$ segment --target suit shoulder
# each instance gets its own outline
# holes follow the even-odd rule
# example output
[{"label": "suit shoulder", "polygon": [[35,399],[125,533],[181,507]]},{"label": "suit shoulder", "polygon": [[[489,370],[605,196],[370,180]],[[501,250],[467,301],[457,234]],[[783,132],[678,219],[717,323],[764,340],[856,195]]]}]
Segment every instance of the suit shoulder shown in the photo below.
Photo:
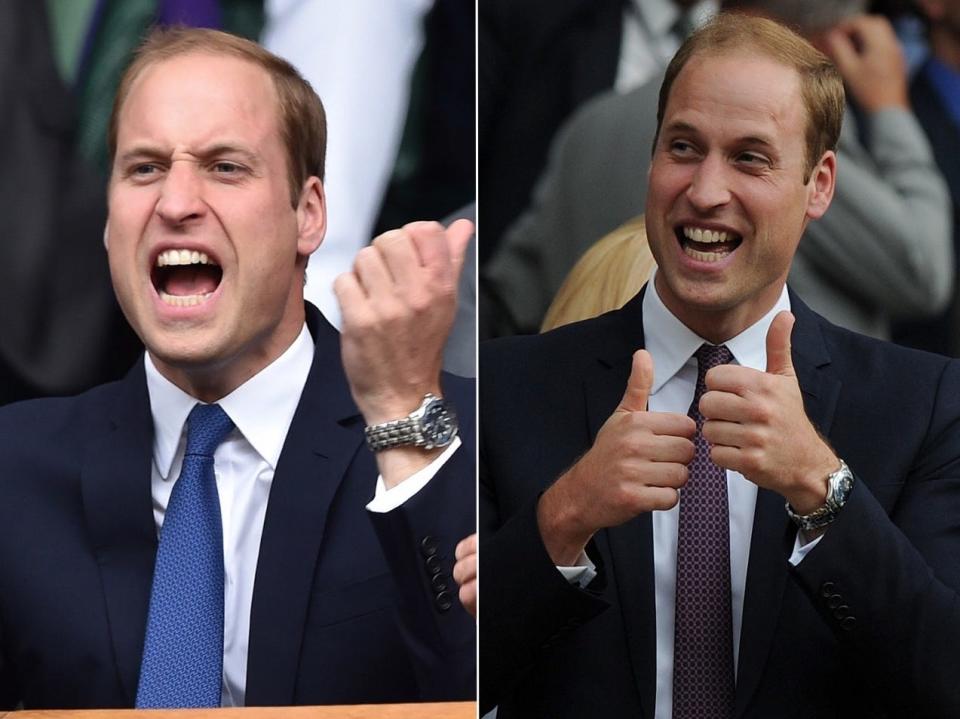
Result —
[{"label": "suit shoulder", "polygon": [[628,356],[636,347],[627,347],[621,334],[621,326],[617,318],[621,311],[615,311],[600,316],[563,326],[539,335],[521,335],[482,342],[480,348],[481,391],[491,378],[497,381],[524,380],[531,376],[541,383],[553,378],[566,382],[581,376],[613,353]]},{"label": "suit shoulder", "polygon": [[836,326],[821,318],[824,342],[837,372],[843,379],[845,391],[876,407],[888,402],[892,408],[920,403],[960,416],[960,360],[870,337]]},{"label": "suit shoulder", "polygon": [[64,451],[79,444],[86,435],[103,421],[107,411],[119,393],[120,382],[115,382],[98,386],[76,396],[32,399],[0,407],[0,451],[8,456],[34,452]]}]

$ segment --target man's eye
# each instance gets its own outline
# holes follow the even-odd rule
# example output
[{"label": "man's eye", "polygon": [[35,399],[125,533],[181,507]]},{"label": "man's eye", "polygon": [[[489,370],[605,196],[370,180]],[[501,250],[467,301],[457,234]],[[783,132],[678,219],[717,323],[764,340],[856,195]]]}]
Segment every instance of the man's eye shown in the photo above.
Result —
[{"label": "man's eye", "polygon": [[682,140],[675,140],[670,143],[670,150],[675,154],[690,154],[694,148],[690,143]]},{"label": "man's eye", "polygon": [[213,163],[212,168],[215,173],[228,175],[239,174],[242,170],[241,166],[231,162],[223,161]]},{"label": "man's eye", "polygon": [[149,176],[159,171],[155,164],[147,163],[142,163],[144,164],[139,164],[134,167],[131,174],[138,176]]},{"label": "man's eye", "polygon": [[765,166],[770,164],[767,158],[759,154],[751,152],[743,152],[738,155],[737,160],[742,163],[753,166]]}]

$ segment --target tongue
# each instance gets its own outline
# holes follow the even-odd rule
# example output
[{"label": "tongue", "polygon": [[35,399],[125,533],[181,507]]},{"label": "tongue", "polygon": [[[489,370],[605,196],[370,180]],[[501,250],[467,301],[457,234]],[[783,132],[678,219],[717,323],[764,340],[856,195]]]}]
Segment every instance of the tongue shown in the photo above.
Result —
[{"label": "tongue", "polygon": [[190,266],[169,269],[163,290],[168,294],[176,296],[203,295],[214,291],[219,283],[220,269],[209,266]]}]

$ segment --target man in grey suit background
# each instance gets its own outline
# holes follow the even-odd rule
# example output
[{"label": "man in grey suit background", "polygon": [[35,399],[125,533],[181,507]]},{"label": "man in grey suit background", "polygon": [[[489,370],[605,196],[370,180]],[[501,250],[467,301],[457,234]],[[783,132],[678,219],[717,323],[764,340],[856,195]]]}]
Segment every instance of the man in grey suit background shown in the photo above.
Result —
[{"label": "man in grey suit background", "polygon": [[[818,0],[800,5],[769,0],[732,0],[724,7],[747,10],[798,25],[834,58],[852,96],[838,145],[839,165],[836,196],[824,218],[808,228],[790,272],[791,286],[812,308],[843,327],[888,339],[892,320],[934,314],[949,301],[953,280],[950,199],[922,129],[909,108],[906,71],[896,39],[886,19],[862,15],[864,0],[841,3]],[[528,210],[511,225],[496,254],[482,270],[481,337],[536,331],[555,292],[578,257],[599,238],[644,209],[651,143],[656,129],[655,111],[660,77],[624,95],[608,93],[586,104],[560,131],[552,147],[549,165],[540,177]]]}]

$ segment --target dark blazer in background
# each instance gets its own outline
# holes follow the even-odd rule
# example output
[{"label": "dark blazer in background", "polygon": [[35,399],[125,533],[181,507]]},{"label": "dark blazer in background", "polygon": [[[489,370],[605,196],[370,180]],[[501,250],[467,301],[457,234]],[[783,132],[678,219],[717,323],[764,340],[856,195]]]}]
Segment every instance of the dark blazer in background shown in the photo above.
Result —
[{"label": "dark blazer in background", "polygon": [[624,0],[480,0],[478,7],[478,115],[479,177],[478,196],[483,198],[478,222],[484,234],[480,247],[482,265],[511,221],[529,204],[529,194],[544,165],[553,134],[568,114],[586,99],[614,84],[619,57]]},{"label": "dark blazer in background", "polygon": [[0,156],[4,159],[0,177],[0,235],[4,260],[0,265],[0,404],[33,396],[76,392],[123,374],[141,347],[124,321],[113,296],[103,244],[103,232],[106,213],[104,180],[74,155],[75,101],[58,74],[53,57],[44,1],[9,0],[0,4]]},{"label": "dark blazer in background", "polygon": [[953,235],[955,283],[952,300],[946,310],[933,318],[900,324],[894,328],[894,340],[903,344],[960,358],[960,129],[943,103],[939,93],[929,78],[926,63],[915,74],[910,87],[910,99],[913,110],[928,137],[936,161],[949,187],[953,206]]},{"label": "dark blazer in background", "polygon": [[[857,481],[845,508],[797,569],[787,563],[796,533],[779,494],[759,489],[752,535],[741,632],[735,717],[960,717],[960,454],[960,363],[860,336],[830,324],[791,296],[796,323],[792,338],[793,359],[809,417],[856,474]],[[600,572],[586,592],[569,585],[554,568],[540,538],[535,515],[538,495],[586,450],[623,395],[635,350],[643,346],[642,293],[620,310],[540,336],[497,340],[481,345],[481,703],[500,705],[498,717],[653,716],[655,695],[655,633],[652,531],[649,513],[597,534],[587,550]]]},{"label": "dark blazer in background", "polygon": [[[474,462],[473,383],[447,376],[444,390],[457,407],[464,444],[423,490],[394,512],[375,516],[363,508],[372,496],[378,469],[363,440],[363,421],[351,398],[342,368],[337,332],[308,304],[308,325],[316,344],[313,365],[276,468],[263,529],[252,604],[246,696],[247,705],[370,703],[473,698],[475,683],[475,623],[460,606],[451,574],[456,543],[474,530]],[[0,409],[0,699],[6,707],[22,700],[26,707],[132,707],[136,693],[157,543],[151,496],[153,427],[142,361],[125,378],[70,399],[36,400]],[[436,563],[441,568],[436,580],[428,567]]]}]

